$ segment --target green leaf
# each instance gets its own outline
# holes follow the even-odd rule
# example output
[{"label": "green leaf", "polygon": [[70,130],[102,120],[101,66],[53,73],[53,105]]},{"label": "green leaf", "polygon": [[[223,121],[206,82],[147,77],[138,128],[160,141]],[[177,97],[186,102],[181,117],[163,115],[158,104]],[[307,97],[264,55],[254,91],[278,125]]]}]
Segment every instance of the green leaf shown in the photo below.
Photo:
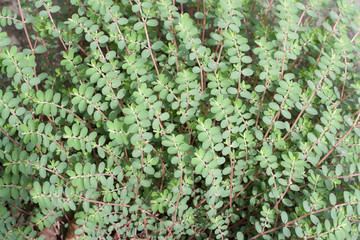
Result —
[{"label": "green leaf", "polygon": [[341,164],[337,164],[335,172],[337,176],[340,176],[342,174],[343,170],[343,166]]},{"label": "green leaf", "polygon": [[303,232],[302,228],[298,226],[299,227],[295,227],[295,232],[298,237],[301,238],[303,237]]},{"label": "green leaf", "polygon": [[149,166],[148,166],[144,168],[145,173],[152,175],[156,172],[155,171],[153,167]]},{"label": "green leaf", "polygon": [[149,26],[154,27],[158,25],[158,21],[154,19],[151,19],[149,20],[145,23]]},{"label": "green leaf", "polygon": [[262,228],[259,222],[257,221],[255,224],[255,228],[258,233],[261,233],[262,232]]},{"label": "green leaf", "polygon": [[311,210],[310,206],[308,202],[309,201],[303,201],[303,206],[305,211],[308,212]]},{"label": "green leaf", "polygon": [[2,119],[7,119],[8,118],[10,114],[10,110],[8,108],[4,108],[1,113]]},{"label": "green leaf", "polygon": [[276,121],[274,124],[275,127],[279,129],[285,129],[285,125],[284,122],[280,121]]},{"label": "green leaf", "polygon": [[251,76],[253,74],[253,70],[250,69],[250,68],[246,68],[242,70],[242,74],[245,76]]},{"label": "green leaf", "polygon": [[163,121],[165,121],[170,117],[169,113],[166,112],[166,113],[161,114],[160,119]]},{"label": "green leaf", "polygon": [[285,118],[290,119],[291,119],[291,113],[289,111],[285,110],[281,110],[281,113]]},{"label": "green leaf", "polygon": [[152,49],[157,50],[162,49],[160,48],[164,45],[162,41],[158,41],[154,43],[153,42]]},{"label": "green leaf", "polygon": [[37,195],[40,195],[42,193],[41,188],[41,186],[39,182],[37,181],[35,181],[33,185],[34,186],[34,190]]},{"label": "green leaf", "polygon": [[10,44],[11,42],[9,38],[3,38],[1,39],[0,37],[0,47],[4,47]]},{"label": "green leaf", "polygon": [[83,233],[83,229],[82,228],[78,228],[74,231],[75,235],[81,235]]},{"label": "green leaf", "polygon": [[148,9],[153,7],[153,4],[150,2],[143,2],[141,6],[143,7],[141,8],[147,8]]},{"label": "green leaf", "polygon": [[141,10],[140,9],[141,7],[139,5],[135,4],[132,6],[132,11],[135,13]]},{"label": "green leaf", "polygon": [[43,10],[39,12],[39,16],[44,18],[47,17],[48,17],[48,12],[44,10]]},{"label": "green leaf", "polygon": [[128,19],[126,18],[119,18],[118,20],[118,24],[121,25],[126,25],[128,23]]},{"label": "green leaf", "polygon": [[64,130],[66,134],[66,135],[71,136],[72,136],[72,132],[70,128],[67,126],[66,127],[65,125]]},{"label": "green leaf", "polygon": [[135,22],[134,29],[136,31],[137,31],[141,30],[144,26],[142,22],[137,22],[136,24]]},{"label": "green leaf", "polygon": [[105,153],[103,148],[101,147],[98,148],[98,153],[100,158],[105,158]]},{"label": "green leaf", "polygon": [[55,13],[59,11],[60,9],[60,7],[58,6],[54,6],[50,8],[51,13]]},{"label": "green leaf", "polygon": [[310,215],[310,218],[313,224],[316,225],[319,223],[319,219],[314,215],[312,215],[314,214]]},{"label": "green leaf", "polygon": [[291,186],[290,184],[290,189],[294,191],[299,191],[300,190],[299,186],[298,186],[294,184],[292,184]]},{"label": "green leaf", "polygon": [[68,207],[69,206],[71,210],[75,211],[76,209],[76,207],[73,201],[69,201],[68,203]]},{"label": "green leaf", "polygon": [[35,53],[40,54],[44,53],[48,50],[47,49],[45,46],[41,45],[37,46],[35,49]]},{"label": "green leaf", "polygon": [[274,57],[280,59],[282,59],[284,55],[284,53],[280,51],[276,51],[278,52],[275,52]]},{"label": "green leaf", "polygon": [[108,60],[112,60],[116,55],[116,52],[114,51],[109,51],[106,55],[106,59]]},{"label": "green leaf", "polygon": [[252,58],[249,56],[243,56],[241,59],[242,62],[247,64],[252,62]]},{"label": "green leaf", "polygon": [[103,44],[107,42],[109,39],[109,37],[105,35],[102,35],[99,39],[99,43]]},{"label": "green leaf", "polygon": [[76,174],[81,175],[82,175],[82,167],[81,163],[76,163],[75,166],[75,170]]},{"label": "green leaf", "polygon": [[296,4],[295,4],[297,8],[301,9],[299,10],[304,10],[305,8],[304,4],[300,3],[301,2],[296,2]]},{"label": "green leaf", "polygon": [[282,201],[285,205],[289,207],[293,206],[293,203],[290,199],[284,198],[283,197]]},{"label": "green leaf", "polygon": [[255,91],[258,92],[264,92],[265,90],[266,89],[264,85],[258,85],[255,87]]},{"label": "green leaf", "polygon": [[288,217],[287,213],[283,211],[282,213],[281,211],[281,218],[283,223],[287,223],[288,221]]},{"label": "green leaf", "polygon": [[280,109],[278,104],[275,102],[270,102],[269,105],[270,108],[276,111],[278,111]]},{"label": "green leaf", "polygon": [[63,173],[67,166],[67,163],[66,162],[62,162],[58,165],[57,169],[59,173]]},{"label": "green leaf", "polygon": [[306,112],[312,115],[317,115],[318,113],[319,112],[315,109],[311,107],[310,108],[306,108]]},{"label": "green leaf", "polygon": [[151,184],[150,181],[146,180],[142,180],[141,183],[141,185],[147,188],[150,187]]},{"label": "green leaf", "polygon": [[329,198],[329,200],[331,205],[335,205],[336,203],[336,197],[334,193],[330,193]]},{"label": "green leaf", "polygon": [[263,136],[263,135],[262,131],[258,130],[255,130],[255,135],[258,140],[262,140]]},{"label": "green leaf", "polygon": [[291,235],[291,231],[286,227],[284,227],[282,231],[284,232],[282,233],[286,236],[284,237],[290,237]]},{"label": "green leaf", "polygon": [[242,232],[238,232],[237,235],[237,240],[243,240],[244,238],[244,236]]}]

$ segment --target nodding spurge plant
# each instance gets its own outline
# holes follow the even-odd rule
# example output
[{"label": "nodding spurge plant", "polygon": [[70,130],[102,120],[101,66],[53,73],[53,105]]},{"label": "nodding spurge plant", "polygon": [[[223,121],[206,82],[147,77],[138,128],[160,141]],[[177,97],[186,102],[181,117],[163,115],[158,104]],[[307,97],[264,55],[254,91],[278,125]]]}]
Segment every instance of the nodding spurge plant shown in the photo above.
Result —
[{"label": "nodding spurge plant", "polygon": [[17,0],[20,15],[5,8],[1,9],[0,26],[13,25],[25,34],[29,46],[22,50],[12,44],[5,31],[0,32],[0,59],[1,75],[0,110],[0,239],[33,239],[44,227],[59,226],[64,232],[73,215],[79,228],[74,232],[86,239],[358,239],[360,208],[360,77],[359,73],[360,47],[360,24],[359,6],[351,0],[330,1],[326,0],[199,0]]}]

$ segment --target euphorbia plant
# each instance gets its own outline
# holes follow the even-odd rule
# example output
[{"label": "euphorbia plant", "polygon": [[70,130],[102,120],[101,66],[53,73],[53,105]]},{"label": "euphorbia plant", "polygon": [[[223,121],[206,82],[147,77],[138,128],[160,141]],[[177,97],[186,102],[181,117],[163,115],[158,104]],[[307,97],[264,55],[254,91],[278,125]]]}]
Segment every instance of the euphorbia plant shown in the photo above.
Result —
[{"label": "euphorbia plant", "polygon": [[360,164],[359,160],[360,148],[359,6],[352,1],[243,0],[239,1],[221,0],[146,0],[79,0],[53,1],[18,0],[19,16],[4,7],[0,17],[0,26],[13,25],[26,36],[28,48],[20,49],[13,45],[4,31],[0,33],[0,61],[2,83],[0,93],[0,237],[6,239],[32,238],[45,227],[55,227],[65,231],[73,215],[78,227],[75,233],[86,239],[296,239],[357,239],[359,234],[360,194],[359,187]]}]

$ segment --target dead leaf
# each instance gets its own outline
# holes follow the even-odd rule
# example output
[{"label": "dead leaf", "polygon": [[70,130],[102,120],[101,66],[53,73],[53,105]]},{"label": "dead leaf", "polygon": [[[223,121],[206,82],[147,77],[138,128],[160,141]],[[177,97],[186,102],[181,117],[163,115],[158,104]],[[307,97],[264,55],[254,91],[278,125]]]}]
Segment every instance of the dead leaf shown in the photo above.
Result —
[{"label": "dead leaf", "polygon": [[37,233],[36,237],[45,236],[44,240],[57,240],[58,231],[57,230],[54,225],[49,228],[43,228],[43,230]]},{"label": "dead leaf", "polygon": [[78,239],[84,235],[85,234],[76,235],[75,233],[76,229],[80,228],[76,223],[76,219],[74,218],[69,224],[69,225],[66,236],[65,240],[73,240]]}]

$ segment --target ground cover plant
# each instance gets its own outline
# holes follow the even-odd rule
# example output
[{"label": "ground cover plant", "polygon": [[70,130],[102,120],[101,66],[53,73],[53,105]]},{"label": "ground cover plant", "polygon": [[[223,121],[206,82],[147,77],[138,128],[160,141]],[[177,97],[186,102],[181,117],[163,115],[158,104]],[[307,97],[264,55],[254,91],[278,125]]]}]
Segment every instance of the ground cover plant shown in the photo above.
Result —
[{"label": "ground cover plant", "polygon": [[11,25],[24,32],[28,45],[25,49],[16,48],[3,28],[0,34],[0,66],[1,70],[0,115],[0,239],[36,239],[43,229],[55,228],[63,234],[71,221],[76,221],[76,234],[85,239],[358,239],[360,227],[360,119],[360,78],[359,71],[360,49],[359,6],[353,1],[305,0],[243,0],[239,1],[221,0],[64,0],[17,0],[19,15],[3,7],[0,16],[1,28]]}]

